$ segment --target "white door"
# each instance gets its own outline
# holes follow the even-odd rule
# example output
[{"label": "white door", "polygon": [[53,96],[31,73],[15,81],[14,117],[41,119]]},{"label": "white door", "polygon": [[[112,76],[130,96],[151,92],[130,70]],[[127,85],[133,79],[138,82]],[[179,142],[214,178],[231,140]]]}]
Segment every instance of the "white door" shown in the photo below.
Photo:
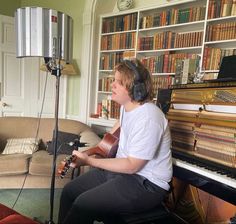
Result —
[{"label": "white door", "polygon": [[15,41],[14,20],[12,17],[9,17],[0,15],[0,28],[1,26],[0,34],[1,32],[0,39],[0,60],[1,94],[1,116],[6,116],[10,115],[23,116],[24,114],[24,110],[27,110],[28,106],[24,103],[24,79],[22,69],[24,69],[22,65],[23,65],[23,61],[17,60],[15,53],[16,45]]},{"label": "white door", "polygon": [[[30,101],[31,103],[30,108],[31,116],[39,117],[42,112],[42,117],[54,117],[55,113],[56,85],[56,77],[48,72],[40,71],[40,65],[44,63],[43,59],[35,58],[31,58],[30,64],[31,64],[30,72],[31,85],[29,89]],[[65,117],[66,111],[66,96],[67,76],[61,76],[60,81],[59,107],[59,117]]]},{"label": "white door", "polygon": [[[38,117],[41,112],[43,117],[54,117],[55,105],[55,86],[56,78],[50,74],[46,75],[46,72],[40,71],[40,64],[44,62],[39,58],[21,58],[23,59],[16,58],[16,44],[15,37],[14,18],[6,16],[0,15],[0,57],[0,116],[31,116]],[[59,117],[65,117],[66,82],[66,78],[62,76],[60,84]],[[47,76],[47,84],[45,90],[45,84],[46,78]],[[44,103],[42,111],[42,104]]]}]

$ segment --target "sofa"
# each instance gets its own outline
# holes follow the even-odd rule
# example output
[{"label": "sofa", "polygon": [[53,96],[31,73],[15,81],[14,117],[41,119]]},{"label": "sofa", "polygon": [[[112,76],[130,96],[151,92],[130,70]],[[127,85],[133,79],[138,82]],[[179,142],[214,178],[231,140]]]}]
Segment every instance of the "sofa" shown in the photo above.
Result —
[{"label": "sofa", "polygon": [[[0,189],[23,188],[50,188],[52,169],[53,155],[50,155],[47,149],[47,143],[52,140],[55,121],[53,118],[47,118],[19,117],[0,117]],[[91,128],[87,125],[78,121],[66,119],[59,119],[58,126],[59,131],[74,134],[80,136],[80,141],[87,143],[85,147],[78,149],[81,150],[85,150],[97,144],[100,140],[100,139]],[[32,152],[31,154],[27,152],[21,153],[12,153],[2,154],[6,151],[5,147],[9,143],[9,139],[35,138],[40,139],[37,150]],[[66,182],[70,181],[71,177],[71,173],[69,172],[64,178],[60,178],[59,174],[56,175],[55,182],[55,188],[62,188]],[[58,153],[56,163],[56,171],[57,171],[62,162],[68,155]],[[81,172],[83,172],[83,168]]]}]

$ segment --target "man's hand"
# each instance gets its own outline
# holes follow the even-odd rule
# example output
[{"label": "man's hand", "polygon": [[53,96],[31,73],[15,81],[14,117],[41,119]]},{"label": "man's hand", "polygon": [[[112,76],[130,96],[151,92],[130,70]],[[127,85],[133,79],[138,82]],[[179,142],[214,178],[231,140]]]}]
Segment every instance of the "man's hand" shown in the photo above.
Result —
[{"label": "man's hand", "polygon": [[85,165],[87,165],[87,162],[89,157],[86,153],[80,152],[76,150],[75,149],[72,153],[73,156],[74,154],[75,158],[70,165],[70,166],[74,168],[77,167]]}]

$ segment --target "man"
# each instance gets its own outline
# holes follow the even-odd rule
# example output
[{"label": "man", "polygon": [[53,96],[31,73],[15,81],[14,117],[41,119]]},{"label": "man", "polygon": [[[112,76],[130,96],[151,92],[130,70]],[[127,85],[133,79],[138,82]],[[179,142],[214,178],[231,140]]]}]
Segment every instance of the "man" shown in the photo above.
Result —
[{"label": "man", "polygon": [[93,223],[94,220],[100,220],[107,224],[122,223],[120,216],[123,213],[130,213],[144,211],[156,206],[162,202],[170,187],[168,183],[172,178],[172,163],[170,147],[170,134],[167,121],[164,115],[158,107],[151,102],[152,98],[152,82],[149,71],[137,60],[133,61],[125,60],[115,67],[115,79],[112,85],[112,99],[121,105],[121,114],[120,119],[111,130],[111,134],[120,126],[120,137],[118,150],[115,158],[97,158],[78,151],[72,151],[76,158],[73,165],[80,163],[89,165],[93,168],[85,174],[81,175],[73,180],[64,187],[61,197],[61,201],[59,215],[59,223],[70,224],[76,223],[87,224]]}]

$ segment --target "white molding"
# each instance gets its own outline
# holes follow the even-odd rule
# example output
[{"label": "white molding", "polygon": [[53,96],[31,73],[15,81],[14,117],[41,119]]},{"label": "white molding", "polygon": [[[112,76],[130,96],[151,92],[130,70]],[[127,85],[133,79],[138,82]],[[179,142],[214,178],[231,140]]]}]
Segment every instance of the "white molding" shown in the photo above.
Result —
[{"label": "white molding", "polygon": [[84,14],[83,15],[83,32],[82,45],[81,70],[80,86],[79,117],[78,121],[79,120],[85,123],[87,123],[88,112],[89,104],[89,93],[90,87],[91,73],[92,51],[93,40],[94,18],[94,11],[97,0],[89,0],[91,1],[86,1]]},{"label": "white molding", "polygon": [[82,122],[80,119],[80,117],[75,115],[66,115],[65,118],[68,119],[72,120],[81,121]]}]

